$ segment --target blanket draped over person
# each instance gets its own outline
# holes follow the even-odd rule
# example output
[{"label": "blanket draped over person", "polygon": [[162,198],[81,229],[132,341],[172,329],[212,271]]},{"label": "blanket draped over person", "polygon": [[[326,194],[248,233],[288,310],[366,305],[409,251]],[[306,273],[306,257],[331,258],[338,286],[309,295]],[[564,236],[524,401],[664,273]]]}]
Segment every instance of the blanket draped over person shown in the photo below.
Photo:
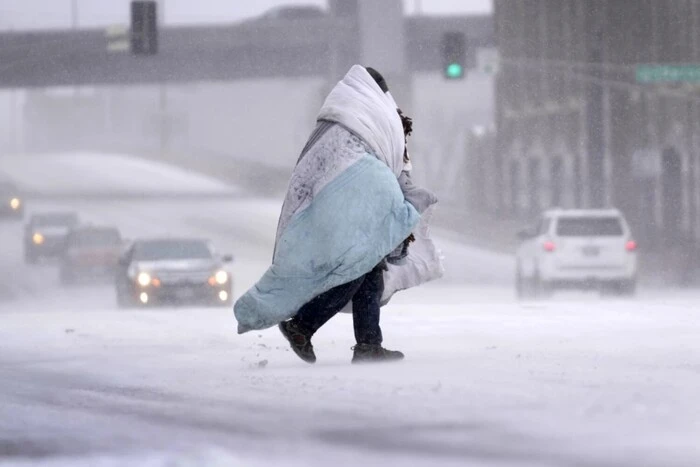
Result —
[{"label": "blanket draped over person", "polygon": [[438,277],[442,271],[438,255],[427,234],[426,221],[405,197],[399,181],[404,165],[405,138],[396,103],[390,93],[383,92],[363,66],[355,65],[329,94],[318,116],[319,126],[304,150],[292,174],[279,222],[272,264],[257,283],[236,302],[234,309],[239,333],[271,327],[295,315],[301,306],[325,291],[356,279],[371,270],[417,229],[418,246],[406,266],[390,267],[389,290],[385,291],[383,301],[387,302],[392,293]]}]

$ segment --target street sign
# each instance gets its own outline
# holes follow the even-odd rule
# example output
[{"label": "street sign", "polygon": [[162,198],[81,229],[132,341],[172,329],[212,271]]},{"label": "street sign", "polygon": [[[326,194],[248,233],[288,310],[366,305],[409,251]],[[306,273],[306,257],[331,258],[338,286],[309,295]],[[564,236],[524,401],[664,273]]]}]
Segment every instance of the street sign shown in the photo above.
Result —
[{"label": "street sign", "polygon": [[639,83],[652,83],[675,82],[700,82],[700,64],[670,65],[653,65],[647,64],[645,65],[637,65],[636,70],[636,81]]},{"label": "street sign", "polygon": [[110,26],[105,29],[105,36],[107,43],[107,48],[108,52],[125,52],[129,50],[130,43],[129,42],[129,29],[125,26]]}]

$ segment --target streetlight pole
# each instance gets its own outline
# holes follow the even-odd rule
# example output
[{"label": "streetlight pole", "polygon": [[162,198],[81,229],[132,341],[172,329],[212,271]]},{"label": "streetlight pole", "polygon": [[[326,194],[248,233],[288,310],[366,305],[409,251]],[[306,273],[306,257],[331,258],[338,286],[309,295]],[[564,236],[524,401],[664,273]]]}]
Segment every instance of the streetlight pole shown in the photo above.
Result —
[{"label": "streetlight pole", "polygon": [[[17,148],[17,132],[19,126],[17,120],[17,97],[15,88],[9,88],[7,92],[8,98],[8,123],[7,127],[8,131],[7,136],[7,143],[9,152],[16,152]],[[13,26],[10,22],[6,23],[3,21],[8,31],[13,31]]]},{"label": "streetlight pole", "polygon": [[[71,8],[70,12],[71,28],[73,30],[77,30],[78,26],[78,0],[71,0]],[[73,91],[74,107],[76,104],[75,100],[80,91],[80,87],[73,87]]]},{"label": "streetlight pole", "polygon": [[[606,161],[606,143],[604,123],[606,117],[605,100],[604,70],[599,66],[593,73],[600,81],[586,83],[585,97],[586,101],[586,148],[588,155],[588,170],[589,206],[596,208],[601,208],[605,206],[607,198]],[[603,11],[594,10],[588,13],[589,38],[586,54],[589,63],[598,64],[605,64],[605,35]]]},{"label": "streetlight pole", "polygon": [[[160,117],[159,126],[159,152],[161,158],[165,158],[169,148],[169,144],[171,127],[171,120],[168,115],[168,91],[167,84],[164,82],[159,85],[159,113]],[[156,5],[157,11],[157,20],[159,31],[164,26],[165,12],[165,0],[158,0]]]},{"label": "streetlight pole", "polygon": [[16,91],[14,88],[9,90],[9,111],[10,109],[8,129],[9,128],[8,140],[10,151],[14,153],[17,151],[17,143],[16,145],[17,137],[16,133],[18,129],[17,120],[17,114],[16,109],[17,105],[16,98]]}]

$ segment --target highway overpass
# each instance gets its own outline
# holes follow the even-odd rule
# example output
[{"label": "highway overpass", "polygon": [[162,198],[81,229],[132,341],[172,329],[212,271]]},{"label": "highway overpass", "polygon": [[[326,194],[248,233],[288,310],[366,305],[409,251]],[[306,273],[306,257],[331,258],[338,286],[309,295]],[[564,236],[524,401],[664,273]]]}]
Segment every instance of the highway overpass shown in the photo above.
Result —
[{"label": "highway overpass", "polygon": [[[358,25],[346,18],[330,16],[321,19],[290,20],[255,20],[229,25],[161,28],[159,42],[160,52],[154,56],[134,56],[124,49],[127,30],[118,28],[70,31],[10,32],[0,33],[0,88],[21,88],[54,86],[167,83],[202,81],[227,81],[240,79],[311,76],[329,76],[333,61],[342,55],[341,61],[354,63],[360,59],[357,50]],[[495,45],[491,16],[452,16],[448,17],[405,17],[406,57],[408,73],[440,69],[439,43],[443,31],[465,31],[473,47],[491,47]]]}]

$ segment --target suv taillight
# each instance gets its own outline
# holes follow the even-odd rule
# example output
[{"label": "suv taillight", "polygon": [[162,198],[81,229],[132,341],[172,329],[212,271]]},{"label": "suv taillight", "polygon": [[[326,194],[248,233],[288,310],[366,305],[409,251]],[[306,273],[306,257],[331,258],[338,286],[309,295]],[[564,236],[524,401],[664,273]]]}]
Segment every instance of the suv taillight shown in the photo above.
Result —
[{"label": "suv taillight", "polygon": [[638,246],[636,242],[634,240],[630,240],[626,242],[625,248],[628,252],[632,252],[636,251]]},{"label": "suv taillight", "polygon": [[545,241],[543,244],[543,249],[547,252],[553,252],[556,250],[556,246],[554,242],[550,241]]}]

